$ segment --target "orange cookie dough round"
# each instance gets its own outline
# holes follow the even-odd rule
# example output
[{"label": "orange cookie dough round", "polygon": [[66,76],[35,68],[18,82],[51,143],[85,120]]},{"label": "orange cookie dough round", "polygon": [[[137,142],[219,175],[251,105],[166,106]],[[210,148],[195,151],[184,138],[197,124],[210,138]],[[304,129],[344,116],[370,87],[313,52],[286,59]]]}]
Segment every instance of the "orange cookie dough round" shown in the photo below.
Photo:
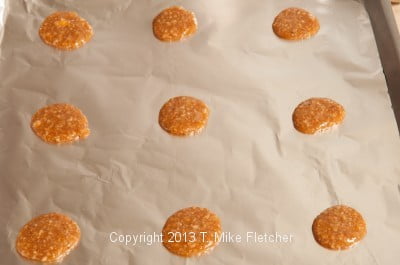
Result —
[{"label": "orange cookie dough round", "polygon": [[64,11],[60,11],[54,13],[50,15],[45,19],[41,25],[39,30],[39,34],[42,40],[47,44],[55,48],[62,50],[73,50],[77,49],[81,47],[85,44],[92,38],[93,34],[93,30],[89,23],[84,19],[80,17],[77,13],[73,12]]},{"label": "orange cookie dough round", "polygon": [[20,255],[30,260],[47,263],[61,262],[64,257],[69,254],[72,249],[76,247],[80,239],[80,230],[78,225],[68,217],[62,214],[56,213],[48,213],[36,217],[23,226],[17,237],[16,244],[16,249]]},{"label": "orange cookie dough round", "polygon": [[175,213],[167,219],[162,231],[163,239],[163,244],[168,250],[174,254],[185,257],[201,256],[202,255],[210,252],[219,243],[218,238],[220,238],[221,233],[221,225],[220,220],[217,215],[216,215],[206,208],[194,207],[190,207],[188,208],[182,209]]},{"label": "orange cookie dough round", "polygon": [[153,22],[153,32],[156,38],[162,41],[167,42],[174,42],[179,41],[194,34],[197,30],[197,21],[194,13],[183,8],[184,7],[174,6],[161,11],[154,19]]},{"label": "orange cookie dough round", "polygon": [[344,250],[349,248],[363,239],[367,233],[366,224],[361,214],[352,208],[344,205],[337,205],[325,210],[319,215],[315,219],[312,226],[312,229],[315,240],[323,247],[333,250]]},{"label": "orange cookie dough round", "polygon": [[314,134],[328,129],[335,125],[341,124],[344,119],[345,115],[345,110],[342,105],[330,99],[326,98],[311,98],[299,104],[294,111],[292,117],[295,128],[300,132],[307,134]]},{"label": "orange cookie dough round", "polygon": [[302,40],[310,38],[318,32],[320,28],[319,22],[317,18],[309,12],[303,9],[299,8],[295,8],[291,7],[293,8],[288,8],[280,12],[275,19],[272,26],[274,33],[279,37],[283,39],[290,40]]},{"label": "orange cookie dough round", "polygon": [[31,122],[31,126],[34,132],[45,142],[53,144],[60,144],[71,143],[80,139],[86,138],[90,133],[88,126],[88,121],[85,115],[76,107],[72,105],[64,103],[60,103],[47,106],[37,111],[33,116]]},{"label": "orange cookie dough round", "polygon": [[205,126],[208,120],[209,114],[209,110],[206,104],[200,100],[192,97],[184,96],[181,96],[172,98],[165,103],[162,107],[159,113],[159,123],[162,128],[169,133],[173,135],[180,136],[189,136],[194,135],[200,133]]}]

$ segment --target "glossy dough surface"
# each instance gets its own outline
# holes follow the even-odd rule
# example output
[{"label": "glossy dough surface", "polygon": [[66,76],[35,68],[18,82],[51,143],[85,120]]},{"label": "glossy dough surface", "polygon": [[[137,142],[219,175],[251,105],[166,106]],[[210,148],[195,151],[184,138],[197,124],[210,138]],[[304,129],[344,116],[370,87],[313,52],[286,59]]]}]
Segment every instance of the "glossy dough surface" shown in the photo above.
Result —
[{"label": "glossy dough surface", "polygon": [[323,247],[333,250],[344,250],[349,248],[364,238],[367,232],[366,228],[366,224],[361,214],[352,208],[344,205],[337,205],[325,210],[319,215],[315,219],[312,226],[312,229],[315,240]]},{"label": "glossy dough surface", "polygon": [[330,128],[343,122],[345,115],[345,110],[342,105],[330,99],[326,98],[311,98],[307,100],[300,103],[295,109],[292,116],[294,127],[300,132],[307,134],[313,134],[324,131]]},{"label": "glossy dough surface", "polygon": [[177,6],[173,6],[164,10],[155,17],[153,21],[153,32],[156,38],[162,41],[169,42],[174,42],[179,41],[194,34],[197,30],[197,21],[194,13],[190,11],[186,10],[182,7]]},{"label": "glossy dough surface", "polygon": [[81,47],[85,44],[92,38],[93,34],[93,30],[89,23],[85,19],[81,18],[78,14],[74,12],[60,11],[61,12],[56,12],[50,15],[45,19],[41,25],[39,30],[39,34],[42,40],[47,44],[55,48],[62,50],[73,50],[77,49]]},{"label": "glossy dough surface", "polygon": [[320,28],[320,25],[318,19],[308,11],[300,8],[287,8],[279,13],[275,19],[272,26],[274,33],[279,37],[283,39],[290,40],[301,40],[310,38],[318,32]]},{"label": "glossy dough surface", "polygon": [[[221,236],[221,226],[220,219],[216,215],[206,208],[194,207],[190,207],[178,211],[168,218],[162,230],[163,238],[163,244],[168,250],[174,254],[185,257],[199,256],[210,252],[214,247],[218,245],[217,237]],[[180,242],[177,241],[180,234]],[[183,238],[184,233],[187,237]]]},{"label": "glossy dough surface", "polygon": [[80,230],[77,224],[68,217],[62,214],[54,213],[48,213],[36,217],[23,226],[17,237],[16,248],[20,255],[30,260],[48,263],[59,262],[77,245],[80,239]]},{"label": "glossy dough surface", "polygon": [[34,132],[45,142],[53,144],[58,144],[71,143],[80,139],[86,138],[90,133],[86,116],[76,107],[72,105],[63,103],[50,105],[38,110],[32,117],[31,126]]},{"label": "glossy dough surface", "polygon": [[200,133],[205,126],[208,120],[209,114],[209,110],[206,104],[200,100],[192,97],[184,96],[181,96],[172,98],[165,103],[162,107],[159,113],[159,123],[162,128],[169,133],[173,135],[180,136],[189,136],[194,135]]}]

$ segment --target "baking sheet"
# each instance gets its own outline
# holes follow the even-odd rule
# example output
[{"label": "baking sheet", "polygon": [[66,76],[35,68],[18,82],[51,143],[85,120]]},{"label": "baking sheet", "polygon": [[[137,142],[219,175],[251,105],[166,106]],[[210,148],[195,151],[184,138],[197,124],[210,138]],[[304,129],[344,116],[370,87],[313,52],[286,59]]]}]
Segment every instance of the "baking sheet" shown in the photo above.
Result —
[{"label": "baking sheet", "polygon": [[400,124],[400,90],[398,89],[400,86],[400,77],[399,73],[400,65],[400,40],[399,33],[391,5],[390,5],[389,1],[383,0],[378,1],[372,0],[365,0],[365,4],[366,8],[369,12],[370,17],[374,31],[374,33],[383,67],[391,100],[393,104],[394,113],[398,124]]},{"label": "baking sheet", "polygon": [[[191,1],[99,0],[75,1],[26,0],[8,2],[9,8],[1,49],[0,74],[0,166],[1,170],[0,201],[0,253],[3,264],[27,264],[14,249],[16,234],[25,223],[38,214],[54,211],[65,213],[78,222],[82,231],[82,239],[78,247],[64,260],[63,264],[308,264],[398,264],[400,227],[399,172],[400,142],[369,18],[362,3],[348,0],[326,1],[267,1],[251,0]],[[137,234],[160,232],[167,217],[175,211],[193,205],[207,207],[220,216],[224,231],[244,235],[248,232],[291,234],[294,239],[292,243],[221,243],[210,255],[199,258],[185,259],[172,255],[160,243],[132,245],[110,243],[110,233]],[[92,133],[88,139],[77,144],[59,147],[42,143],[32,132],[29,126],[31,115],[39,108],[55,102],[66,102],[76,105],[87,115]],[[346,252],[333,252],[322,248],[312,239],[311,226],[314,217],[326,208],[337,203],[351,205],[362,213],[367,222],[368,235],[358,246]],[[210,106],[211,114],[207,128],[201,135],[185,139],[170,137],[157,124],[158,110],[167,99],[179,95],[191,95],[203,100]],[[60,52],[44,45],[38,37],[37,30],[42,20],[55,10],[74,10],[89,21],[95,29],[94,39],[82,49],[72,52]],[[292,128],[291,115],[296,105],[308,97],[329,97],[343,104],[347,111],[346,121],[336,130],[320,136],[301,135]],[[152,36],[151,21],[159,11],[176,3],[196,13],[200,29],[194,37],[182,43],[168,44],[159,42]],[[280,40],[272,34],[271,23],[277,13],[290,5],[308,9],[320,19],[321,30],[313,40],[293,43]]]}]

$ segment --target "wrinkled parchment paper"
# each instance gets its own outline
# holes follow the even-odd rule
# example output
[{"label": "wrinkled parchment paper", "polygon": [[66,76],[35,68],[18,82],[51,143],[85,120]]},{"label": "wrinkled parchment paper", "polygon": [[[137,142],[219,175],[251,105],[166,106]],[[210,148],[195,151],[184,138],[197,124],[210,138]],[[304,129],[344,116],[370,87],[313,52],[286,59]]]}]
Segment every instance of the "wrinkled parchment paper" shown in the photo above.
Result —
[{"label": "wrinkled parchment paper", "polygon": [[[35,215],[55,211],[65,213],[77,221],[82,231],[82,239],[78,247],[65,259],[63,264],[311,264],[393,265],[399,263],[400,223],[400,142],[368,15],[360,2],[348,0],[296,0],[290,1],[230,0],[208,1],[88,0],[84,1],[40,0],[10,0],[1,45],[0,76],[0,175],[0,255],[2,264],[28,264],[15,252],[15,239],[20,228]],[[159,233],[167,217],[177,210],[193,205],[208,207],[221,218],[224,231],[243,235],[248,232],[292,234],[293,243],[221,243],[210,255],[199,258],[185,259],[172,255],[160,243],[131,245],[110,242],[110,233],[127,234]],[[367,223],[369,233],[361,243],[349,251],[337,252],[326,250],[314,241],[311,231],[312,220],[324,209],[338,203],[344,203],[361,211]],[[67,102],[78,106],[88,117],[92,134],[88,139],[69,146],[54,146],[42,142],[30,129],[31,115],[39,108],[55,102]],[[208,126],[200,136],[185,139],[169,136],[158,126],[158,112],[165,100],[178,95],[190,95],[204,100],[212,110]],[[46,16],[57,10],[75,10],[92,24],[96,36],[83,48],[73,52],[60,52],[42,43],[38,35],[39,25]],[[301,135],[292,127],[291,114],[296,105],[309,97],[329,97],[343,104],[348,112],[345,121],[337,130],[318,136]],[[187,41],[171,44],[158,42],[152,35],[151,24],[153,17],[161,10],[177,3],[195,12],[199,23],[198,33]],[[306,8],[320,18],[321,30],[313,39],[301,42],[283,42],[272,33],[271,24],[276,14],[290,5]]]}]

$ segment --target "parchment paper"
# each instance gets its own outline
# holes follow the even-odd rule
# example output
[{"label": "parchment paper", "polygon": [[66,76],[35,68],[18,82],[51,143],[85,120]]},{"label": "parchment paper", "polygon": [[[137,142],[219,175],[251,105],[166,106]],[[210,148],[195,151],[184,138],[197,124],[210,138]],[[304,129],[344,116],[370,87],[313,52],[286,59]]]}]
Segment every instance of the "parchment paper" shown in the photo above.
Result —
[{"label": "parchment paper", "polygon": [[[62,212],[77,221],[82,231],[82,239],[78,247],[64,260],[63,264],[306,264],[394,265],[399,263],[400,223],[400,141],[370,23],[362,2],[348,0],[294,0],[290,1],[230,0],[209,1],[87,0],[76,1],[48,0],[7,0],[9,6],[1,46],[0,75],[0,176],[0,259],[2,264],[28,264],[17,253],[14,246],[18,230],[34,216],[53,211]],[[193,205],[209,208],[221,218],[224,231],[241,234],[248,232],[293,234],[294,240],[291,244],[253,243],[222,243],[209,255],[199,258],[185,259],[172,255],[159,243],[135,246],[109,242],[109,233],[132,234],[160,232],[165,221],[174,211]],[[87,115],[92,133],[88,139],[69,146],[53,146],[42,142],[30,129],[30,117],[39,108],[55,102],[67,102],[77,106]],[[311,230],[312,221],[322,210],[338,203],[344,203],[360,211],[367,222],[368,234],[362,242],[349,251],[336,252],[323,249],[314,241]],[[170,136],[159,127],[157,119],[160,106],[171,97],[180,95],[194,96],[206,102],[211,110],[209,123],[201,135],[184,139]],[[75,10],[92,24],[96,36],[83,48],[73,52],[60,52],[42,43],[38,35],[39,25],[46,16],[57,10]],[[301,135],[292,127],[291,114],[298,103],[310,97],[329,97],[343,104],[348,112],[344,124],[332,132],[318,136]],[[163,9],[177,3],[196,13],[199,29],[196,35],[184,42],[169,44],[160,42],[153,37],[151,27],[152,18]],[[321,30],[315,38],[300,42],[283,42],[272,33],[271,24],[276,14],[290,5],[306,8],[320,18]]]}]

